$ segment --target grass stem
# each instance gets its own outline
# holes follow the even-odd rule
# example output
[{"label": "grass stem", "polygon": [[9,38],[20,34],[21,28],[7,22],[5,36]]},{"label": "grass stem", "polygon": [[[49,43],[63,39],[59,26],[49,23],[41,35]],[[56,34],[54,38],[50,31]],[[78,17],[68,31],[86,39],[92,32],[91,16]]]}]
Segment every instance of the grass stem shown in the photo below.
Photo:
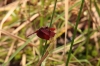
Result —
[{"label": "grass stem", "polygon": [[80,17],[81,15],[84,2],[84,0],[82,0],[82,2],[78,16],[77,20],[76,21],[76,25],[74,29],[74,32],[71,44],[70,49],[68,55],[67,61],[66,62],[66,66],[68,66],[69,61],[71,56],[72,48],[74,41],[77,30],[77,27],[80,20]]}]

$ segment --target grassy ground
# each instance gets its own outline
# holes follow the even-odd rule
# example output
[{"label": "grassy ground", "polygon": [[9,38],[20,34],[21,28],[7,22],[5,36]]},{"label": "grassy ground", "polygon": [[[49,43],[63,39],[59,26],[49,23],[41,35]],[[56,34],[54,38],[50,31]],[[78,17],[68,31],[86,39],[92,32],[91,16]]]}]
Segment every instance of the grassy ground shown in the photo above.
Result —
[{"label": "grassy ground", "polygon": [[[67,66],[68,57],[69,57],[69,64],[68,66],[100,66],[100,40],[100,30],[99,32],[100,26],[100,4],[99,0],[84,0],[84,3],[83,0],[69,0],[68,5],[68,18],[67,27],[65,30],[65,20],[66,22],[65,15],[66,15],[65,4],[66,4],[64,0],[57,0],[55,11],[56,12],[52,12],[54,11],[54,6],[55,0],[9,0],[0,0],[0,65],[3,66],[49,66]],[[49,40],[42,39],[37,36],[36,34],[31,34],[42,27],[46,27],[46,26],[55,28],[55,36]],[[69,53],[70,47],[72,44],[72,51],[70,52]],[[82,4],[83,1],[83,5],[82,9],[80,8]],[[53,20],[52,18],[53,16]],[[65,37],[66,35],[66,39]],[[65,44],[66,42],[66,46]]]}]

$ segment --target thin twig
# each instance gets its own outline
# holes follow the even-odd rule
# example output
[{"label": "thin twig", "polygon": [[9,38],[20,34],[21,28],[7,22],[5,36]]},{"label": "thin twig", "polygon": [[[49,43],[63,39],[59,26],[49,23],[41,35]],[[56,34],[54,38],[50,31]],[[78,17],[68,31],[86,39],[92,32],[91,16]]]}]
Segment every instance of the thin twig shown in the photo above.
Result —
[{"label": "thin twig", "polygon": [[[87,8],[88,12],[90,16],[90,17],[94,23],[93,25],[93,29],[96,29],[96,26],[99,31],[100,31],[98,27],[100,25],[98,21],[97,21],[95,16],[95,20],[92,16],[92,15],[96,16],[92,13],[91,14],[91,10],[89,8],[87,0],[85,0],[85,4]],[[100,45],[96,42],[98,41],[97,36],[97,32],[94,32],[96,33],[92,36],[94,36],[94,40],[96,44],[96,48],[98,52],[99,46]]]},{"label": "thin twig", "polygon": [[[16,3],[14,4],[12,9],[10,10],[9,11],[6,15],[2,20],[0,23],[0,30],[1,30],[3,25],[8,18],[16,8],[18,5],[19,1],[16,1],[18,2],[14,2]],[[1,31],[0,33],[0,38],[1,36]]]},{"label": "thin twig", "polygon": [[32,21],[40,15],[37,13],[34,15],[28,20],[22,24],[12,32],[14,34],[21,30],[23,27],[27,26],[30,22],[31,21]]},{"label": "thin twig", "polygon": [[[21,41],[26,42],[26,40],[21,38],[21,37],[14,35],[4,30],[0,30],[1,32],[2,33],[11,37],[12,37]],[[31,43],[28,44],[31,46],[37,47],[35,46],[38,46]]]},{"label": "thin twig", "polygon": [[68,18],[68,2],[70,1],[66,0],[65,1],[65,39],[64,48],[63,54],[64,53],[63,59],[64,57],[64,62],[66,62],[66,43],[67,39],[66,38],[67,34],[67,30]]},{"label": "thin twig", "polygon": [[7,62],[9,58],[9,57],[12,53],[14,46],[16,40],[15,39],[12,43],[7,55],[5,61],[3,62]]},{"label": "thin twig", "polygon": [[[94,23],[96,23],[97,26],[98,24],[98,22],[93,18],[93,14],[92,14],[90,9],[89,8],[87,1],[88,0],[85,0],[85,4],[87,8],[88,12],[90,16],[90,17]],[[96,25],[97,29],[100,29],[97,27]]]},{"label": "thin twig", "polygon": [[40,66],[40,65],[45,59],[48,55],[49,53],[47,50],[46,52],[39,62],[38,62],[36,66]]},{"label": "thin twig", "polygon": [[23,54],[22,57],[21,66],[26,66],[26,54]]}]

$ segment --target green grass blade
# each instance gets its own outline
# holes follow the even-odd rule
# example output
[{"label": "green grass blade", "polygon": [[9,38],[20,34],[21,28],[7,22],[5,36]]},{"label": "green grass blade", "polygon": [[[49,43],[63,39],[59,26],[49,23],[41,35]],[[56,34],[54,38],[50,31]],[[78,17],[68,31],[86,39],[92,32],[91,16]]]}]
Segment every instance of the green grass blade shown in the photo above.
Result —
[{"label": "green grass blade", "polygon": [[100,18],[100,10],[96,2],[96,0],[94,0],[94,4],[96,8],[97,12]]},{"label": "green grass blade", "polygon": [[76,26],[75,27],[73,36],[70,48],[68,55],[68,58],[66,62],[66,66],[68,66],[68,65],[70,58],[72,50],[72,47],[74,43],[75,36],[77,31],[77,27],[80,19],[80,15],[81,15],[84,2],[84,0],[82,0],[82,2],[78,16],[77,20],[76,21]]},{"label": "green grass blade", "polygon": [[69,11],[70,11],[74,8],[82,3],[82,1],[80,0],[80,1],[74,4],[70,7],[69,6]]},{"label": "green grass blade", "polygon": [[27,44],[28,46],[28,44],[32,39],[34,36],[31,37],[31,38],[26,41],[23,45],[16,50],[16,52],[14,52],[6,63],[2,63],[4,64],[1,66],[7,66],[7,64],[19,53]]}]

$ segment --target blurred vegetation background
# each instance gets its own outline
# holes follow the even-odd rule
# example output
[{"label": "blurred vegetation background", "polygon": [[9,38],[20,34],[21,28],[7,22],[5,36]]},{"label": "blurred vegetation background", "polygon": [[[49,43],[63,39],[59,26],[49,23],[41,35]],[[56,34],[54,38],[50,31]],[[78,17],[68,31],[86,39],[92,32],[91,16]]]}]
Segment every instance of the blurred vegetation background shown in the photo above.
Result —
[{"label": "blurred vegetation background", "polygon": [[[73,36],[74,29],[80,8],[82,1],[83,0],[69,0],[68,4],[69,6],[68,11],[68,18],[67,29],[65,29],[65,0],[57,0],[57,2],[55,12],[53,19],[52,28],[53,26],[56,30],[55,31],[56,35],[51,39],[48,41],[47,42],[48,47],[47,49],[49,52],[48,56],[42,56],[44,48],[45,40],[38,37],[34,34],[30,36],[27,35],[29,35],[37,30],[42,27],[45,27],[50,25],[51,18],[54,7],[54,4],[55,0],[0,0],[0,66],[4,66],[7,61],[7,66],[37,66],[38,63],[41,63],[40,60],[43,59],[41,66],[65,66],[65,62],[68,56],[68,53]],[[78,25],[77,32],[76,36],[74,40],[74,44],[72,49],[71,58],[69,64],[69,66],[100,66],[100,22],[100,0],[85,0],[81,15],[79,24]],[[66,46],[64,45],[65,41],[65,37],[66,37]],[[64,54],[64,50],[66,50],[66,54]],[[67,31],[67,36],[65,36],[66,31]]]}]

